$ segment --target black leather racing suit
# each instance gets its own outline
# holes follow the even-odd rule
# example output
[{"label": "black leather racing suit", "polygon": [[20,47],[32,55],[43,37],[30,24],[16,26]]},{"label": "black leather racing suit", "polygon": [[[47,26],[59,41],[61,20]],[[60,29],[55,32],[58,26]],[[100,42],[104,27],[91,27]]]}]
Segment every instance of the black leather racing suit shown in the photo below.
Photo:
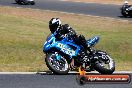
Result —
[{"label": "black leather racing suit", "polygon": [[87,45],[85,37],[83,35],[79,35],[79,37],[76,32],[74,32],[76,31],[72,29],[68,24],[65,24],[63,25],[59,28],[57,29],[55,37],[59,40],[62,39],[66,34],[67,36],[67,37],[72,39],[75,43],[79,45],[83,45],[84,48],[87,48]]},{"label": "black leather racing suit", "polygon": [[76,32],[67,24],[63,24],[65,25],[60,25],[62,26],[57,29],[55,37],[59,40],[62,39],[66,34],[68,37],[72,37],[76,35]]},{"label": "black leather racing suit", "polygon": [[132,11],[132,5],[125,4],[122,6],[124,6],[130,11]]},{"label": "black leather racing suit", "polygon": [[82,45],[83,46],[85,50],[80,52],[81,56],[82,56],[80,61],[83,62],[84,62],[83,59],[86,55],[86,51],[84,51],[88,48],[85,37],[83,35],[79,35],[79,37],[76,32],[74,32],[76,31],[72,29],[68,24],[65,24],[63,25],[59,28],[57,29],[55,37],[59,40],[61,40],[66,34],[67,36],[67,37],[72,39],[75,43],[75,44],[80,45]]}]

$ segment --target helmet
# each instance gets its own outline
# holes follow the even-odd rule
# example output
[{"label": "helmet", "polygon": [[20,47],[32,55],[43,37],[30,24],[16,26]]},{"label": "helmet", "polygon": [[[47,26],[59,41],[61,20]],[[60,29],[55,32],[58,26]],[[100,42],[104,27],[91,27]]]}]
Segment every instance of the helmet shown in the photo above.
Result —
[{"label": "helmet", "polygon": [[126,4],[128,4],[128,1],[123,2]]},{"label": "helmet", "polygon": [[58,29],[61,25],[61,22],[59,18],[52,18],[49,22],[49,28],[52,34],[53,33],[57,30],[57,27]]}]

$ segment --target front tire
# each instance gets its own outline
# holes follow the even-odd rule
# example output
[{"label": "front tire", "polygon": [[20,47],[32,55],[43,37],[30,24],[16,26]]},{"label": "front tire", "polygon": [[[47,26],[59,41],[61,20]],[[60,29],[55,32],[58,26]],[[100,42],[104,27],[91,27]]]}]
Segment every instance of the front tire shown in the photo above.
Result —
[{"label": "front tire", "polygon": [[129,16],[129,14],[126,7],[122,7],[121,10],[122,17],[123,15],[125,18]]},{"label": "front tire", "polygon": [[20,0],[16,0],[15,1],[17,4],[21,4],[21,1]]},{"label": "front tire", "polygon": [[126,12],[122,11],[121,13],[124,17],[128,17],[128,13],[127,15]]},{"label": "front tire", "polygon": [[[45,61],[48,68],[55,74],[61,75],[65,75],[68,74],[69,70],[69,68],[67,60],[63,57],[61,55],[60,60],[57,60],[55,55],[57,54],[53,53],[50,53],[46,55]],[[61,65],[61,66],[60,67],[60,65]],[[62,66],[63,66],[63,67],[62,68]]]}]

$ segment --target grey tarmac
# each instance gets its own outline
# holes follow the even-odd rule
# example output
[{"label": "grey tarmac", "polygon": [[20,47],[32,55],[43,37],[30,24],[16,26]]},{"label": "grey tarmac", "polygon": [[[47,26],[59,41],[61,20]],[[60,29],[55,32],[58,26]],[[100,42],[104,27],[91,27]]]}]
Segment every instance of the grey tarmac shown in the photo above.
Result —
[{"label": "grey tarmac", "polygon": [[132,18],[126,18],[122,17],[121,12],[120,14],[120,9],[121,5],[106,4],[92,3],[75,2],[74,2],[59,0],[35,0],[36,4],[37,5],[20,5],[16,4],[14,0],[0,0],[0,5],[10,6],[19,7],[28,8],[39,9],[46,10],[57,11],[70,13],[81,14],[86,15],[90,15],[102,17],[107,17],[119,19],[128,20],[132,20]]},{"label": "grey tarmac", "polygon": [[[128,83],[120,83],[122,84],[118,83],[116,84],[115,82],[114,84],[108,83],[100,83],[96,84],[94,83],[86,84],[81,86],[77,83],[76,78],[77,74],[75,73],[70,73],[67,75],[55,75],[51,73],[43,72],[45,73],[40,72],[42,73],[33,74],[35,73],[31,74],[19,74],[21,73],[17,74],[5,74],[7,73],[0,74],[0,88],[132,88],[132,82]],[[86,73],[89,74],[99,74],[97,73]],[[131,75],[131,80],[132,78],[132,73],[128,73]],[[127,74],[126,72],[125,74]]]}]

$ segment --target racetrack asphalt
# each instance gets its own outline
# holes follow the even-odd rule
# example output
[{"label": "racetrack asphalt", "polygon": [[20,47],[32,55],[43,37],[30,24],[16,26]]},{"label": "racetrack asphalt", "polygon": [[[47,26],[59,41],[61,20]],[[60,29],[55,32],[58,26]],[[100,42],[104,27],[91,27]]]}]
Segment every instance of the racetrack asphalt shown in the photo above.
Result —
[{"label": "racetrack asphalt", "polygon": [[128,20],[132,20],[132,18],[126,18],[122,17],[121,12],[120,14],[120,9],[121,5],[104,4],[92,3],[75,2],[74,2],[59,0],[38,0],[34,1],[37,3],[34,5],[20,5],[16,4],[14,0],[0,0],[0,5],[11,6],[20,7],[27,8],[40,9],[45,10],[58,11],[70,13],[80,14],[87,15],[99,16],[100,18],[100,16],[103,17],[107,17],[119,19]]},{"label": "racetrack asphalt", "polygon": [[[77,83],[76,78],[77,75],[74,74],[62,75],[45,74],[40,73],[41,74],[0,74],[0,88],[132,88],[132,82],[128,83],[116,83],[110,84],[112,83],[97,83],[99,84],[92,83],[88,84],[90,83],[81,86]],[[132,80],[132,73],[130,73],[131,77]],[[95,74],[94,72],[93,74]]]}]

